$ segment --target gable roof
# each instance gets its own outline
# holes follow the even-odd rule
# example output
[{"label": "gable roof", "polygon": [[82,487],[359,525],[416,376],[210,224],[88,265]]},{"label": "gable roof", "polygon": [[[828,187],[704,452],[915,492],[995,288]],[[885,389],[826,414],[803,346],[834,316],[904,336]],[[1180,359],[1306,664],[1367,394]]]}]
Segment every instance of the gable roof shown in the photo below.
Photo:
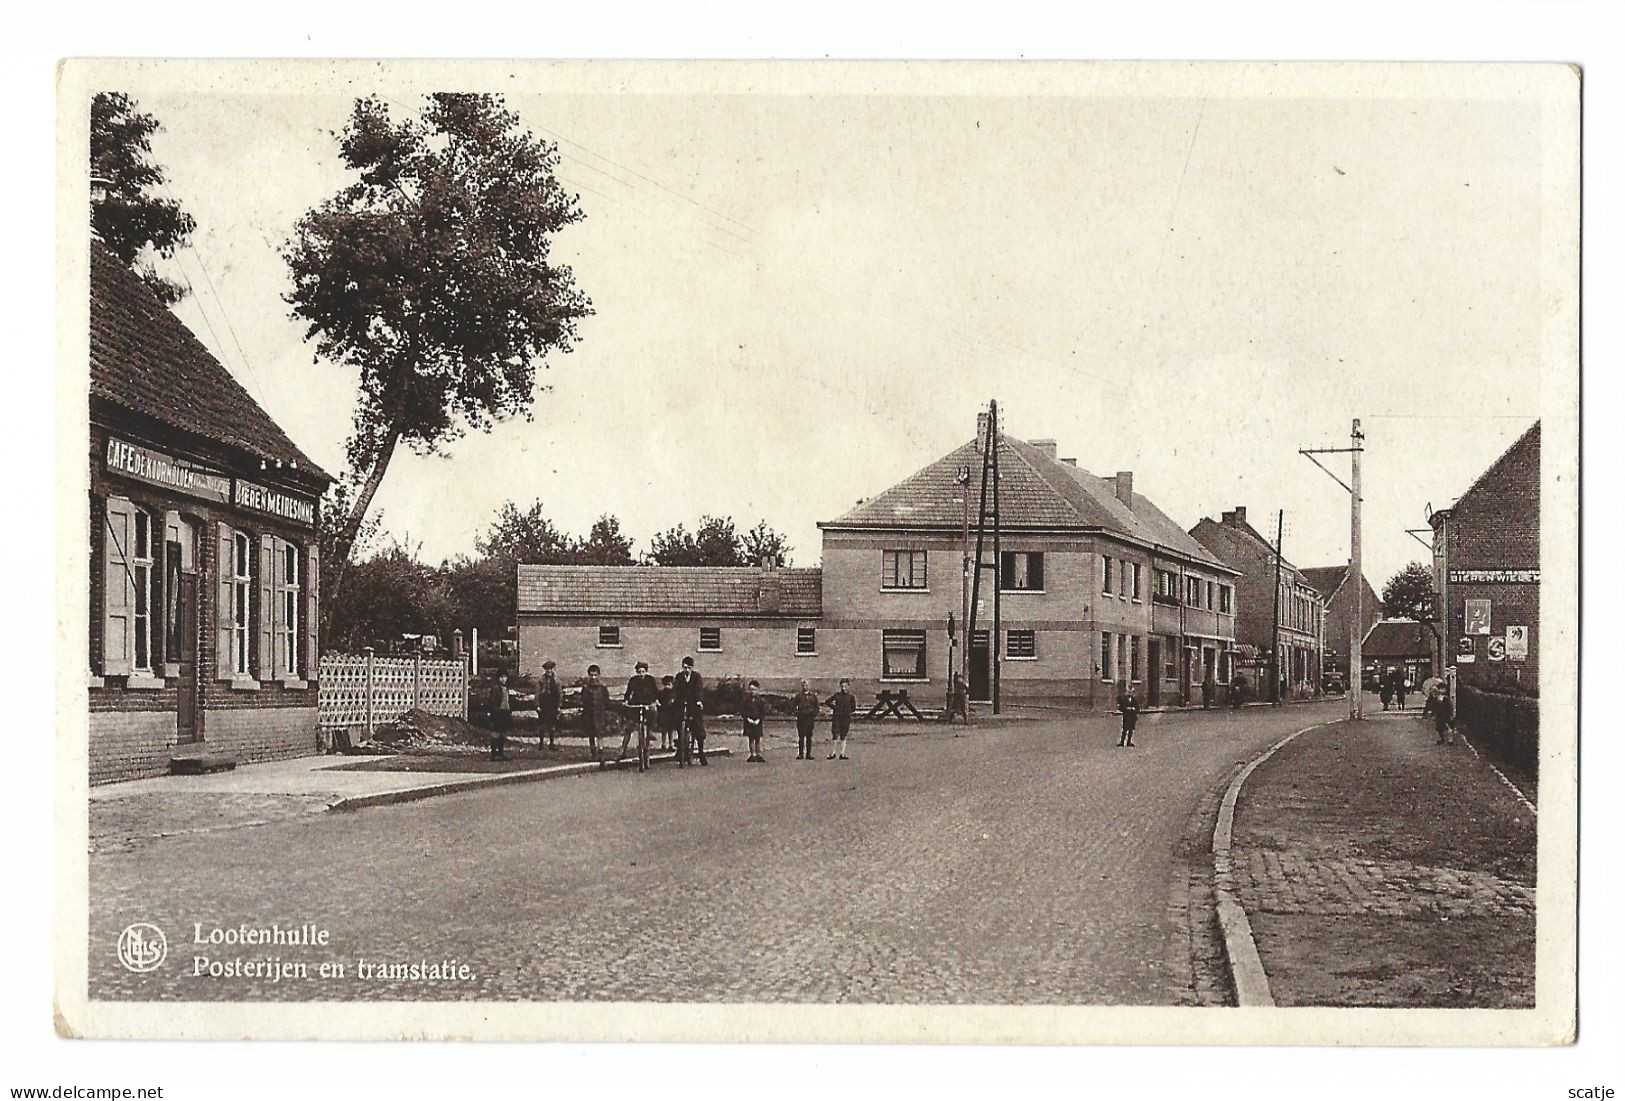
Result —
[{"label": "gable roof", "polygon": [[1407,656],[1424,656],[1432,653],[1428,628],[1423,623],[1407,620],[1381,620],[1371,627],[1362,644],[1362,653],[1368,657]]},{"label": "gable roof", "polygon": [[100,242],[92,241],[90,273],[90,395],[180,430],[234,448],[256,458],[284,462],[327,482],[332,479],[311,461],[173,312],[163,305],[141,279]]},{"label": "gable roof", "polygon": [[1537,421],[1504,450],[1499,457],[1484,470],[1457,499],[1449,508],[1453,509],[1459,507],[1461,503],[1476,492],[1487,479],[1508,461],[1515,452],[1533,437],[1534,446],[1539,447],[1541,422]]},{"label": "gable roof", "polygon": [[[1001,433],[998,445],[1001,527],[1006,530],[1103,531],[1232,572],[1232,568],[1212,554],[1142,494],[1132,493],[1132,508],[1117,497],[1115,479],[1097,476],[1082,468],[1051,458],[1047,452],[1025,441]],[[961,466],[973,471],[969,490],[974,504],[979,504],[982,451],[973,439],[832,521],[819,524],[823,528],[961,528],[964,512],[956,477]]]},{"label": "gable roof", "polygon": [[1299,567],[1299,573],[1308,583],[1321,594],[1328,603],[1332,600],[1348,575],[1348,564],[1340,565],[1321,567]]},{"label": "gable roof", "polygon": [[[721,617],[818,618],[822,610],[822,572],[821,568],[695,567],[558,565],[520,564],[517,568],[517,610],[519,614],[678,615],[707,615]],[[781,591],[776,612],[763,597],[763,580],[776,577]]]}]

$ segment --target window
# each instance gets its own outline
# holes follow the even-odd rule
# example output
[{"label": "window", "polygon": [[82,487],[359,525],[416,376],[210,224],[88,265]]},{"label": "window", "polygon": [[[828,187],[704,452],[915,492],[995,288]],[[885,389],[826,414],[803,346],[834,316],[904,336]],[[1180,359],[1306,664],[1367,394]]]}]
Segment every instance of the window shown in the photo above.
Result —
[{"label": "window", "polygon": [[1141,679],[1140,652],[1140,640],[1137,635],[1129,637],[1130,649],[1130,680],[1137,682]]},{"label": "window", "polygon": [[921,630],[887,629],[883,631],[883,677],[887,679],[924,679],[926,675],[926,647],[925,632]]},{"label": "window", "polygon": [[1186,577],[1186,588],[1185,601],[1188,606],[1195,607],[1201,607],[1201,579],[1194,577]]},{"label": "window", "polygon": [[1224,613],[1232,613],[1232,590],[1230,586],[1221,584],[1218,591],[1219,599],[1219,610]]},{"label": "window", "polygon": [[882,589],[925,590],[927,586],[926,552],[922,550],[885,550],[883,554],[883,570]]},{"label": "window", "polygon": [[797,627],[796,650],[797,655],[811,655],[816,654],[816,629],[809,627]]},{"label": "window", "polygon": [[1163,654],[1165,658],[1163,670],[1163,677],[1167,680],[1178,680],[1178,642],[1173,636],[1167,636],[1163,642]]},{"label": "window", "polygon": [[700,627],[698,638],[698,650],[705,652],[717,652],[722,650],[721,628],[713,627]]},{"label": "window", "polygon": [[152,672],[152,626],[154,546],[151,515],[138,508],[134,513],[134,534],[129,564],[134,588],[134,606],[132,611],[134,627],[133,670],[143,672]]},{"label": "window", "polygon": [[1154,588],[1153,599],[1159,603],[1177,605],[1179,601],[1177,576],[1172,570],[1154,569]]},{"label": "window", "polygon": [[1109,556],[1102,556],[1103,568],[1103,593],[1106,595],[1111,595],[1113,591],[1113,559]]},{"label": "window", "polygon": [[1142,600],[1142,565],[1135,562],[1132,566],[1132,599],[1136,601]]},{"label": "window", "polygon": [[1130,569],[1131,563],[1124,561],[1120,561],[1118,572],[1118,591],[1117,595],[1121,598],[1126,598],[1128,594],[1128,589],[1131,570]]},{"label": "window", "polygon": [[250,594],[252,583],[252,554],[249,534],[235,531],[232,535],[232,554],[230,592],[232,602],[230,636],[233,673],[238,676],[249,676],[249,665],[251,622],[250,617]]},{"label": "window", "polygon": [[301,600],[300,569],[300,547],[291,543],[281,543],[279,548],[282,558],[280,584],[281,618],[278,626],[283,672],[290,677],[297,677],[299,670],[299,608]]},{"label": "window", "polygon": [[598,632],[598,647],[621,647],[620,625],[600,625]]},{"label": "window", "polygon": [[1215,583],[1211,581],[1205,582],[1206,596],[1206,607],[1211,610],[1215,607]]},{"label": "window", "polygon": [[1115,660],[1114,665],[1115,679],[1120,681],[1125,680],[1126,664],[1125,643],[1123,634],[1116,634],[1115,639]]},{"label": "window", "polygon": [[1100,674],[1103,681],[1111,681],[1113,677],[1112,652],[1112,635],[1108,632],[1101,632]]},{"label": "window", "polygon": [[1006,632],[1006,654],[1010,659],[1036,659],[1036,646],[1035,631],[1028,629],[1019,630],[1013,629]]},{"label": "window", "polygon": [[1044,555],[1040,552],[1002,552],[1001,559],[1000,584],[1002,589],[1008,591],[1042,591],[1044,587]]}]

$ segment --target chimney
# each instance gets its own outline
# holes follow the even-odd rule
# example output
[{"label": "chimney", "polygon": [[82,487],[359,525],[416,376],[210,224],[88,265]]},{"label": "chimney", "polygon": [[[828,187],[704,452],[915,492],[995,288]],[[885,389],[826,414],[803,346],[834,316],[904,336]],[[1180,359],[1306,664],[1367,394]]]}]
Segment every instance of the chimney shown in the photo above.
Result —
[{"label": "chimney", "polygon": [[1059,459],[1060,462],[1071,467],[1077,467],[1078,461],[1076,457],[1064,457]]},{"label": "chimney", "polygon": [[779,613],[781,606],[782,584],[775,560],[769,556],[764,556],[761,561],[758,582],[758,597],[757,601],[758,611],[766,613]]},{"label": "chimney", "polygon": [[1030,445],[1042,452],[1051,460],[1058,460],[1058,445],[1055,439],[1036,439],[1029,441]]},{"label": "chimney", "polygon": [[985,447],[985,441],[989,431],[990,414],[985,410],[978,413],[976,435],[976,445],[979,451]]},{"label": "chimney", "polygon": [[1129,471],[1119,471],[1116,475],[1115,481],[1117,498],[1124,504],[1132,509],[1133,505],[1133,473]]},{"label": "chimney", "polygon": [[1247,515],[1245,506],[1238,506],[1232,510],[1227,510],[1222,513],[1221,523],[1228,526],[1242,526],[1247,524]]}]

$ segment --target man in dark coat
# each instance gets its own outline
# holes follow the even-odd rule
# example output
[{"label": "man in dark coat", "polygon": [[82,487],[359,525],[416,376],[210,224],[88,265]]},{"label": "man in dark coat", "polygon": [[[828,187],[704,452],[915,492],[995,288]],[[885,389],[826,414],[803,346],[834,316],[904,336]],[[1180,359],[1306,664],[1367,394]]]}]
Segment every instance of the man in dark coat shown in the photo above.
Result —
[{"label": "man in dark coat", "polygon": [[1128,689],[1119,698],[1119,710],[1122,716],[1122,723],[1118,747],[1134,747],[1133,736],[1140,708],[1132,689]]},{"label": "man in dark coat", "polygon": [[556,663],[550,659],[543,663],[543,674],[538,684],[537,699],[539,734],[539,750],[545,742],[550,748],[556,748],[556,743],[562,699],[562,690],[555,673]]},{"label": "man in dark coat", "polygon": [[848,759],[847,744],[852,717],[857,707],[857,700],[849,689],[850,682],[848,678],[842,678],[839,683],[839,690],[825,701],[832,713],[832,736],[833,744],[829,759]]},{"label": "man in dark coat", "polygon": [[675,680],[674,687],[681,716],[680,755],[686,762],[689,758],[683,747],[685,741],[694,747],[689,752],[697,751],[701,765],[708,765],[705,749],[705,739],[703,693],[703,680],[696,670],[693,657],[683,657],[681,670]]},{"label": "man in dark coat", "polygon": [[813,760],[813,746],[814,730],[820,704],[817,695],[811,691],[807,680],[803,679],[800,683],[800,688],[793,699],[793,703],[798,732],[798,760]]}]

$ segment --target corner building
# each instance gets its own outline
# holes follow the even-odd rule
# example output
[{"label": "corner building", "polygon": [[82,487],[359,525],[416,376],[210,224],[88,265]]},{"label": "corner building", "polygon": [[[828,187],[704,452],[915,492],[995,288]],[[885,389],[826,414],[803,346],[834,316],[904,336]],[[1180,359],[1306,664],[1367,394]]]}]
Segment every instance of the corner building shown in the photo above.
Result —
[{"label": "corner building", "polygon": [[225,369],[131,271],[99,243],[93,243],[90,272],[89,595],[89,780],[96,783],[163,773],[176,758],[209,754],[249,761],[296,756],[317,749],[319,578],[317,509],[330,479],[306,457]]},{"label": "corner building", "polygon": [[[865,702],[881,690],[903,690],[926,706],[944,701],[958,650],[950,644],[949,619],[961,620],[966,491],[978,505],[982,448],[973,439],[834,520],[823,522],[821,570],[709,570],[519,566],[521,669],[534,674],[549,656],[572,678],[593,659],[613,681],[629,673],[632,661],[648,660],[656,672],[675,669],[682,656],[693,653],[705,676],[754,676],[768,691],[785,691],[806,677],[823,692],[847,676]],[[1197,543],[1135,488],[1132,472],[1101,478],[1058,456],[1055,441],[1000,438],[1002,556],[996,574],[1001,591],[1000,688],[1004,702],[1062,701],[1105,711],[1127,686],[1151,706],[1197,699],[1204,679],[1225,677],[1234,641],[1236,571]],[[977,632],[970,645],[970,688],[973,699],[989,699],[993,677],[992,615],[994,571],[984,570]],[[957,481],[961,467],[973,472],[968,488]],[[681,587],[666,595],[648,586]]]}]

